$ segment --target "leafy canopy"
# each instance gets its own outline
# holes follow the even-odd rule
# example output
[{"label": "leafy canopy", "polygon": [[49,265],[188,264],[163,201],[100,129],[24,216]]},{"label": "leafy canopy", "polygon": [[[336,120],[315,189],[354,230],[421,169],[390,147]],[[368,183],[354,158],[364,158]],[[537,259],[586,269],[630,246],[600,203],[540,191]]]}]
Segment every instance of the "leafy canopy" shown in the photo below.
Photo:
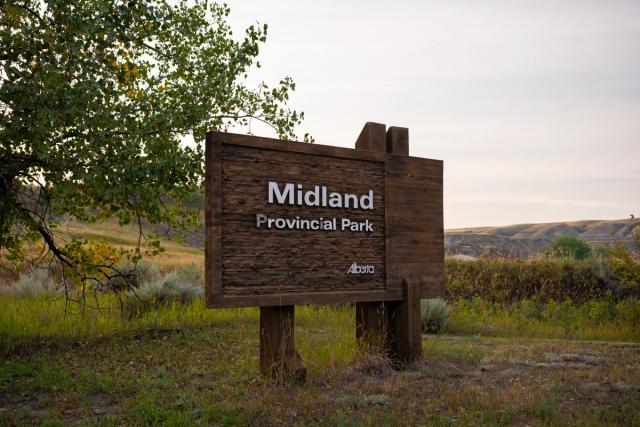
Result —
[{"label": "leafy canopy", "polygon": [[[260,65],[256,60],[260,45],[266,40],[267,26],[249,26],[241,39],[235,39],[226,21],[229,11],[226,6],[199,0],[171,2],[160,0],[121,1],[101,0],[8,0],[0,5],[0,225],[0,257],[19,260],[25,255],[24,242],[44,238],[45,246],[64,265],[70,267],[95,257],[86,241],[72,241],[63,245],[55,238],[53,218],[74,218],[89,222],[115,216],[121,224],[141,224],[145,221],[181,228],[195,226],[199,216],[180,202],[201,187],[203,175],[203,147],[204,133],[258,120],[271,124],[281,138],[294,139],[294,128],[304,117],[285,105],[296,85],[287,77],[272,89],[264,83],[253,89],[246,84],[247,73]],[[136,260],[140,255],[139,247],[124,256]],[[196,144],[184,144],[183,139],[192,134]]]},{"label": "leafy canopy", "polygon": [[[617,277],[619,277],[621,282],[627,285],[640,289],[640,261],[637,256],[632,253],[624,242],[620,241],[615,241],[613,245],[608,249],[608,263],[611,269]],[[632,233],[632,236],[636,249],[640,250],[640,226],[637,226]]]},{"label": "leafy canopy", "polygon": [[548,256],[552,257],[571,258],[580,260],[588,258],[591,256],[592,252],[591,246],[584,240],[571,236],[559,236],[544,249],[544,253]]}]

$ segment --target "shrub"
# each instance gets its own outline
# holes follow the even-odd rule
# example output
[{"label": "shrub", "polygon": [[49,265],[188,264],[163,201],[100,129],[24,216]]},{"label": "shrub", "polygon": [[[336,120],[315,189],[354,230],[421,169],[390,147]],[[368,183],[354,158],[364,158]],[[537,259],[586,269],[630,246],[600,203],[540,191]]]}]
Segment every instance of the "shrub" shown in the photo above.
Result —
[{"label": "shrub", "polygon": [[622,283],[637,290],[640,290],[640,265],[633,258],[631,253],[622,242],[616,242],[614,246],[609,249],[608,265],[613,273],[620,281]]},{"label": "shrub", "polygon": [[529,299],[525,299],[515,304],[514,308],[514,312],[518,314],[521,317],[527,319],[537,319],[541,318],[541,314],[542,310],[539,304],[534,300]]},{"label": "shrub", "polygon": [[140,286],[136,289],[128,292],[123,300],[123,307],[125,315],[131,318],[142,315],[148,311],[170,303],[187,303],[203,296],[205,290],[196,283],[184,281],[180,280],[179,275],[174,271]]},{"label": "shrub", "polygon": [[640,326],[640,299],[630,298],[620,302],[616,304],[614,309],[616,318],[624,322],[629,323],[635,326]]},{"label": "shrub", "polygon": [[42,268],[36,267],[25,273],[20,274],[19,278],[15,283],[8,287],[0,288],[0,292],[5,295],[34,297],[47,294],[54,295],[59,292],[58,285],[50,274],[48,268]]},{"label": "shrub", "polygon": [[189,263],[191,264],[186,264],[177,266],[173,271],[178,281],[201,285],[204,286],[204,277],[203,272],[200,266],[194,263]]},{"label": "shrub", "polygon": [[583,260],[589,258],[592,252],[591,246],[585,241],[575,237],[569,236],[560,236],[550,243],[543,251],[546,256],[553,257],[570,258],[579,260]]},{"label": "shrub", "polygon": [[610,295],[618,300],[635,295],[640,297],[640,286],[633,287],[623,281],[610,269],[606,263],[593,260],[547,259],[528,260],[510,259],[481,259],[473,261],[464,261],[447,259],[445,265],[445,288],[447,300],[470,299],[477,296],[490,303],[505,304],[513,304],[524,299],[534,299],[541,304],[552,300],[559,301],[570,300],[576,303],[581,303],[594,299],[600,299]]},{"label": "shrub", "polygon": [[160,275],[160,271],[158,266],[146,261],[142,261],[135,264],[130,263],[117,265],[115,269],[119,274],[109,279],[106,285],[107,290],[110,290],[116,292],[122,292],[130,290],[132,288],[137,288],[146,282],[149,282],[157,279]]},{"label": "shrub", "polygon": [[602,300],[594,300],[590,301],[585,305],[587,312],[588,318],[592,321],[598,324],[603,324],[608,322],[614,319],[616,314],[615,312],[615,308],[610,299],[604,299]]},{"label": "shrub", "polygon": [[546,304],[541,314],[542,319],[561,325],[564,329],[565,334],[565,338],[569,338],[571,334],[572,329],[578,326],[576,321],[580,318],[580,314],[577,308],[568,299],[565,302],[559,303],[552,301]]},{"label": "shrub", "polygon": [[451,311],[443,299],[438,298],[436,299],[426,299],[421,301],[421,312],[422,330],[426,333],[440,333],[445,332],[448,323],[451,317]]}]

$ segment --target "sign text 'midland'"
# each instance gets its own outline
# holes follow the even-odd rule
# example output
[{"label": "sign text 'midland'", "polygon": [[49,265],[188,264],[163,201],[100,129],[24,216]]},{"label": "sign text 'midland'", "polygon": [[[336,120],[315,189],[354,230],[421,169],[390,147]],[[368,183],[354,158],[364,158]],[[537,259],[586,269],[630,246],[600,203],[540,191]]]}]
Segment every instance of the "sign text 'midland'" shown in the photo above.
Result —
[{"label": "sign text 'midland'", "polygon": [[317,185],[311,190],[304,190],[302,184],[285,183],[282,187],[276,182],[268,181],[268,204],[284,204],[317,207],[344,208],[371,210],[373,209],[373,190],[370,190],[365,194],[359,196],[355,194],[332,192],[328,192],[327,187]]}]

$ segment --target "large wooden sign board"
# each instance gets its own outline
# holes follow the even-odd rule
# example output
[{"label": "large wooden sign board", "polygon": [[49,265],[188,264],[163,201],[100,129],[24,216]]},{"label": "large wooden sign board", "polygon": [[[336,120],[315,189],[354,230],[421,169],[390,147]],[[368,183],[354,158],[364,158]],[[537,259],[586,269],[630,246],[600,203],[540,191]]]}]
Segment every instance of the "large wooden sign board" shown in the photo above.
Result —
[{"label": "large wooden sign board", "polygon": [[210,132],[206,142],[206,299],[209,307],[269,306],[403,300],[403,280],[417,283],[421,298],[441,296],[443,292],[443,165],[441,161],[365,149],[351,149],[216,132]]}]

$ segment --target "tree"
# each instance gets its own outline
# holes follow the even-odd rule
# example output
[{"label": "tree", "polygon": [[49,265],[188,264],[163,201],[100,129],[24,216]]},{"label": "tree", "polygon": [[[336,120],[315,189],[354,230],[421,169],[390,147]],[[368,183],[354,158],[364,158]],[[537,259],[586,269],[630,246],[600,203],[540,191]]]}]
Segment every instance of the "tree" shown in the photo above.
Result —
[{"label": "tree", "polygon": [[[186,197],[202,188],[204,134],[210,130],[224,130],[233,125],[246,125],[255,119],[272,125],[281,138],[294,138],[294,127],[302,121],[303,114],[289,109],[286,104],[295,86],[291,78],[284,78],[272,89],[264,83],[251,90],[245,81],[251,68],[261,66],[257,60],[260,45],[266,41],[267,26],[249,26],[240,40],[236,40],[226,22],[229,8],[202,0],[171,2],[160,0],[46,0],[9,0],[0,6],[0,262],[25,258],[25,242],[43,241],[43,248],[79,281],[98,275],[109,276],[105,267],[113,267],[116,252],[103,249],[100,257],[95,246],[85,241],[60,242],[55,233],[56,218],[72,218],[92,222],[115,216],[121,225],[137,224],[143,240],[143,222],[162,223],[174,228],[187,228],[198,224],[198,214],[181,203]],[[140,247],[118,254],[135,263],[141,257]],[[184,144],[184,137],[192,135],[196,144]],[[151,240],[151,247],[158,251],[158,240]]]},{"label": "tree", "polygon": [[[636,289],[640,289],[640,264],[637,259],[637,253],[635,256],[623,241],[616,240],[613,245],[609,249],[609,254],[608,263],[611,270],[622,283]],[[633,244],[637,250],[640,250],[640,226],[636,226],[631,233]]]},{"label": "tree", "polygon": [[585,240],[570,236],[560,236],[551,242],[543,251],[544,254],[551,257],[563,257],[581,260],[590,257],[592,252],[591,246]]}]

